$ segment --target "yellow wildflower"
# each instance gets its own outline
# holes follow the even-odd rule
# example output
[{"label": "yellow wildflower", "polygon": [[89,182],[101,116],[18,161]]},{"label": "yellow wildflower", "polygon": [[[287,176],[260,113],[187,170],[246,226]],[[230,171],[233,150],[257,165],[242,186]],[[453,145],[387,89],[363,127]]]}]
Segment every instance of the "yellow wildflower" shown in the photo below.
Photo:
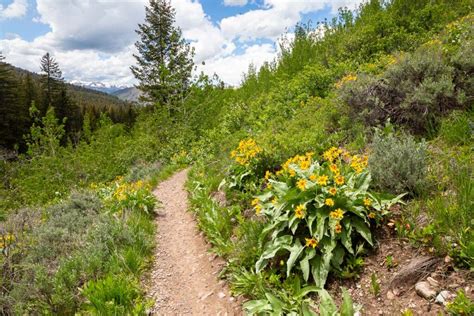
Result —
[{"label": "yellow wildflower", "polygon": [[330,171],[335,174],[339,174],[339,170],[337,165],[335,164],[331,164],[329,167]]},{"label": "yellow wildflower", "polygon": [[309,176],[309,179],[314,182],[316,181],[317,177],[315,174],[313,174]]},{"label": "yellow wildflower", "polygon": [[343,185],[345,181],[345,180],[344,176],[340,175],[339,175],[335,177],[335,183],[338,185]]},{"label": "yellow wildflower", "polygon": [[329,198],[328,197],[325,201],[325,205],[329,206],[331,207],[335,205],[335,203],[333,199]]},{"label": "yellow wildflower", "polygon": [[304,191],[306,188],[307,181],[305,179],[301,179],[297,181],[297,187],[302,191]]},{"label": "yellow wildflower", "polygon": [[377,215],[373,212],[370,212],[368,215],[369,218],[374,219],[376,216]]},{"label": "yellow wildflower", "polygon": [[328,177],[329,176],[324,175],[323,176],[319,176],[317,180],[317,183],[322,186],[323,186],[327,185]]},{"label": "yellow wildflower", "polygon": [[310,166],[311,165],[309,160],[304,160],[300,162],[300,169],[305,170],[307,170]]},{"label": "yellow wildflower", "polygon": [[278,198],[276,197],[274,197],[271,202],[274,206],[275,205],[278,203]]},{"label": "yellow wildflower", "polygon": [[329,193],[334,196],[335,194],[336,196],[337,190],[337,189],[333,187],[329,189]]},{"label": "yellow wildflower", "polygon": [[255,211],[257,215],[259,215],[262,209],[262,206],[259,204],[255,206]]},{"label": "yellow wildflower", "polygon": [[272,173],[271,172],[267,170],[265,174],[265,179],[268,180],[272,175]]},{"label": "yellow wildflower", "polygon": [[306,207],[302,204],[301,204],[297,206],[295,210],[295,215],[296,217],[301,219],[305,217],[305,213]]},{"label": "yellow wildflower", "polygon": [[294,177],[296,175],[296,171],[295,170],[290,168],[289,171],[290,177]]},{"label": "yellow wildflower", "polygon": [[254,198],[251,203],[252,206],[257,206],[255,205],[259,204],[260,200],[258,198]]},{"label": "yellow wildflower", "polygon": [[338,220],[343,218],[343,215],[344,213],[342,209],[339,208],[334,211],[330,212],[330,214],[329,214],[331,218],[338,219]]},{"label": "yellow wildflower", "polygon": [[318,246],[318,241],[314,238],[305,238],[306,243],[306,247],[312,247],[313,249]]},{"label": "yellow wildflower", "polygon": [[372,203],[372,202],[369,198],[365,197],[363,201],[363,202],[366,207],[370,207]]}]

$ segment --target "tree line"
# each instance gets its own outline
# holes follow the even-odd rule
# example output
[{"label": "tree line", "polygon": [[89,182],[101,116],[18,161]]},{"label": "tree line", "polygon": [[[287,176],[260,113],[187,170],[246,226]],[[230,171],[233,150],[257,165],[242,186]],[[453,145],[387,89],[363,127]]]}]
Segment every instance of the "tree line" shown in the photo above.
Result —
[{"label": "tree line", "polygon": [[4,56],[0,54],[0,147],[23,152],[27,150],[27,139],[33,125],[38,117],[44,117],[50,108],[60,124],[64,125],[65,132],[60,141],[64,145],[69,143],[76,144],[81,139],[85,117],[89,128],[94,128],[102,114],[108,115],[114,122],[131,124],[136,116],[135,111],[130,104],[102,94],[80,89],[65,82],[59,64],[50,53],[46,53],[41,59],[39,67],[41,71],[39,75],[18,69],[4,61]]}]

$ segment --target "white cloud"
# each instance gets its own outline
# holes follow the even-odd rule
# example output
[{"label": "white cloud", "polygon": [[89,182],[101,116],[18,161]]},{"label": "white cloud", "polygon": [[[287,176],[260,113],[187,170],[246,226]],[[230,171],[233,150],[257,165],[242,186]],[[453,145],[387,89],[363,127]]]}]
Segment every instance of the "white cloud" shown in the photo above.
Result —
[{"label": "white cloud", "polygon": [[263,9],[252,10],[245,13],[223,19],[220,23],[221,30],[226,38],[237,38],[244,41],[260,38],[270,38],[274,40],[283,33],[301,20],[302,14],[321,10],[329,6],[334,13],[340,7],[346,6],[350,8],[354,8],[356,4],[361,3],[363,0],[295,0],[291,1],[287,0],[264,0]]},{"label": "white cloud", "polygon": [[4,6],[0,4],[0,20],[5,19],[18,18],[23,16],[26,14],[28,6],[27,0],[15,0],[7,6],[5,8]]},{"label": "white cloud", "polygon": [[268,44],[263,44],[261,45],[252,45],[246,48],[243,54],[234,54],[210,60],[203,66],[198,66],[198,71],[203,71],[207,74],[211,75],[215,73],[219,75],[220,79],[229,84],[234,85],[239,85],[242,79],[242,75],[247,72],[249,65],[253,64],[257,69],[262,66],[264,62],[273,60],[276,56],[276,49],[274,45]]},{"label": "white cloud", "polygon": [[229,6],[244,6],[249,2],[246,0],[225,0],[223,1],[224,5]]}]

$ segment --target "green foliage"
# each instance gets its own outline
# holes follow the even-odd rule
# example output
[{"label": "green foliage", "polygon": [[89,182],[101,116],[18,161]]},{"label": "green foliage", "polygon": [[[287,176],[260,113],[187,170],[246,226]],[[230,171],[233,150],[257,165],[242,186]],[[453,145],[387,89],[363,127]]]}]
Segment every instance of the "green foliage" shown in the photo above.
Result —
[{"label": "green foliage", "polygon": [[182,36],[181,28],[175,26],[175,10],[168,0],[151,0],[149,6],[146,7],[146,14],[145,23],[139,24],[137,32],[141,40],[135,44],[139,54],[134,56],[137,61],[137,66],[131,66],[132,72],[139,82],[138,88],[144,93],[143,101],[157,104],[162,108],[167,109],[172,117],[180,109],[176,108],[182,101],[188,92],[191,82],[191,73],[194,67],[193,58],[194,52],[190,45]]},{"label": "green foliage", "polygon": [[453,302],[448,303],[447,308],[446,308],[450,315],[463,316],[472,315],[474,312],[474,302],[467,296],[463,290],[459,290],[457,293],[456,297]]},{"label": "green foliage", "polygon": [[392,133],[385,135],[377,129],[370,146],[371,152],[369,159],[369,168],[376,187],[382,190],[387,190],[392,193],[399,193],[407,191],[413,194],[421,193],[424,185],[427,168],[427,146],[425,142],[417,143],[411,135],[405,134],[398,136]]},{"label": "green foliage", "polygon": [[146,315],[145,305],[139,301],[140,298],[139,287],[135,280],[128,280],[122,276],[115,276],[109,275],[104,279],[96,281],[91,281],[87,283],[82,292],[87,300],[86,306],[89,311],[94,314],[107,315],[124,315],[128,314],[133,315]]},{"label": "green foliage", "polygon": [[472,213],[473,203],[472,161],[470,148],[457,147],[437,147],[443,144],[433,144],[430,154],[429,181],[436,185],[435,191],[424,200],[417,200],[410,204],[408,216],[414,222],[419,215],[428,215],[428,222],[421,226],[415,225],[411,237],[433,246],[441,254],[449,253],[456,261],[459,266],[472,267],[474,260],[474,233],[472,229],[473,217]]},{"label": "green foliage", "polygon": [[[355,80],[344,85],[340,91],[341,99],[348,104],[352,112],[352,117],[362,117],[367,124],[373,126],[384,123],[388,119],[397,124],[402,125],[416,133],[427,133],[437,128],[439,123],[438,118],[453,109],[466,107],[467,105],[464,95],[471,93],[455,83],[455,71],[443,53],[441,47],[437,44],[421,46],[416,52],[400,56],[397,61],[387,68],[387,70],[378,77],[361,75]],[[460,72],[462,80],[466,80],[467,73]]]},{"label": "green foliage", "polygon": [[474,134],[474,130],[473,112],[464,112],[454,111],[449,117],[442,121],[440,130],[439,135],[442,139],[450,145],[467,145],[473,142]]},{"label": "green foliage", "polygon": [[308,282],[310,275],[317,287],[323,287],[330,272],[342,270],[348,257],[357,255],[355,249],[366,243],[373,244],[370,228],[370,219],[381,218],[390,206],[398,201],[401,196],[391,200],[386,200],[368,192],[371,176],[365,169],[367,162],[366,157],[353,156],[336,148],[332,148],[324,153],[325,161],[312,160],[312,154],[290,158],[282,167],[275,178],[268,176],[269,188],[252,202],[258,214],[263,214],[268,222],[264,232],[270,239],[256,265],[257,273],[274,261],[283,259],[285,263],[285,273],[288,278],[294,269]]},{"label": "green foliage", "polygon": [[[154,226],[151,218],[139,204],[131,203],[127,204],[127,212],[123,212],[121,217],[115,216],[111,210],[120,208],[108,200],[100,200],[95,193],[74,194],[59,204],[46,208],[41,212],[28,210],[15,216],[10,216],[4,227],[14,239],[14,245],[7,245],[13,251],[4,251],[0,261],[5,272],[2,278],[2,313],[50,313],[63,315],[72,314],[86,307],[89,311],[125,314],[144,313],[145,307],[142,301],[143,296],[138,283],[138,279],[154,246]],[[125,195],[123,200],[115,200],[116,205],[128,199],[133,200],[133,196]],[[112,191],[117,188],[111,183]],[[136,184],[129,185],[135,188]]]},{"label": "green foliage", "polygon": [[371,276],[370,291],[375,297],[379,296],[380,294],[380,285],[376,275],[374,271]]},{"label": "green foliage", "polygon": [[[294,281],[291,288],[277,294],[265,293],[265,299],[249,301],[245,303],[243,307],[249,315],[276,315],[327,316],[352,316],[356,312],[351,298],[346,289],[342,287],[342,302],[339,309],[326,290],[310,286],[302,288],[300,286],[299,281]],[[315,307],[310,299],[304,297],[311,293],[317,293],[319,297],[319,305],[317,309],[319,313],[315,312]]]}]

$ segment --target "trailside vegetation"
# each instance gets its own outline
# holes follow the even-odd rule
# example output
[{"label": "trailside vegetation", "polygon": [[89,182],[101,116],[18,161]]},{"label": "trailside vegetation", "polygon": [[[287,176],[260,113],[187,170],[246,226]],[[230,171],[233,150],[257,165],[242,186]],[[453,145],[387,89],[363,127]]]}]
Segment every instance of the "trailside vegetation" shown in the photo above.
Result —
[{"label": "trailside vegetation", "polygon": [[[94,130],[85,118],[76,146],[60,143],[66,126],[52,109],[41,115],[32,107],[25,153],[13,161],[0,160],[0,260],[1,270],[0,303],[2,314],[80,313],[145,315],[147,303],[139,286],[140,274],[146,270],[152,246],[154,201],[149,190],[166,173],[186,165],[192,166],[188,183],[191,210],[215,253],[227,260],[222,276],[228,280],[233,294],[245,297],[244,309],[250,314],[351,315],[358,309],[345,289],[341,289],[342,301],[332,299],[326,289],[335,280],[354,279],[363,274],[367,250],[378,246],[377,231],[390,220],[397,235],[437,256],[451,256],[457,269],[473,269],[474,257],[472,180],[473,102],[472,71],[473,24],[472,3],[467,0],[401,0],[385,1],[371,0],[354,12],[341,8],[337,17],[316,27],[297,25],[294,40],[284,39],[279,57],[258,69],[251,67],[238,88],[227,88],[217,79],[202,75],[191,82],[188,71],[191,50],[183,46],[180,31],[173,26],[162,31],[169,44],[183,53],[181,75],[167,77],[166,92],[144,81],[153,105],[140,110],[133,124],[114,123],[106,114],[96,120]],[[152,25],[173,25],[174,13],[167,1],[151,1],[138,45],[146,52],[146,39],[157,40]],[[472,299],[462,293],[445,311],[454,314],[470,314]],[[147,66],[135,71],[167,75],[168,58],[153,64],[143,53],[140,57]],[[25,76],[25,85],[36,85]],[[374,289],[380,284],[373,274]],[[8,83],[0,87],[10,92]]]}]

